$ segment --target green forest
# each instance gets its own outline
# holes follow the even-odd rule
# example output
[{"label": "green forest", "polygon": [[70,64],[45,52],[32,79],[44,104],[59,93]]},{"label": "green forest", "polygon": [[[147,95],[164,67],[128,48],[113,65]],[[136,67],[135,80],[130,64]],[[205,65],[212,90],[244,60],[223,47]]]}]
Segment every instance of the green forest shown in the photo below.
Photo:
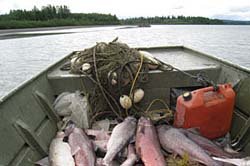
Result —
[{"label": "green forest", "polygon": [[118,18],[114,15],[109,14],[87,13],[71,13],[70,9],[66,6],[58,6],[46,5],[48,6],[43,6],[40,10],[36,7],[29,11],[25,10],[12,10],[8,13],[10,14],[0,15],[0,29],[21,28],[45,27],[65,26],[69,26],[92,25],[115,25],[120,24],[120,22]]},{"label": "green forest", "polygon": [[186,16],[188,17],[182,16],[175,16],[159,17],[155,16],[157,17],[151,17],[143,18],[145,17],[134,18],[130,18],[122,20],[120,21],[124,24],[161,24],[224,24],[223,20],[204,18],[206,17],[196,17]]},{"label": "green forest", "polygon": [[178,16],[156,17],[149,17],[145,18],[143,17],[122,19],[118,19],[116,15],[107,14],[91,13],[71,13],[70,8],[64,5],[58,6],[47,5],[39,9],[35,6],[32,10],[12,10],[7,14],[0,15],[0,29],[23,28],[45,27],[68,26],[73,26],[96,25],[138,25],[145,24],[143,25],[149,24],[147,25],[154,24],[221,24],[225,23],[222,20],[212,19],[201,17],[192,17]]}]

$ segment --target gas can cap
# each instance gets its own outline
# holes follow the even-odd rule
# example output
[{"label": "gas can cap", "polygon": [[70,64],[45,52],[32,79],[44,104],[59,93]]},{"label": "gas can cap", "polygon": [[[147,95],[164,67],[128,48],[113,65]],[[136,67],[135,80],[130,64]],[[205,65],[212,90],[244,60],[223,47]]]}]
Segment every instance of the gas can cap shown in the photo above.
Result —
[{"label": "gas can cap", "polygon": [[184,101],[188,101],[192,99],[192,95],[191,92],[185,92],[183,95]]}]

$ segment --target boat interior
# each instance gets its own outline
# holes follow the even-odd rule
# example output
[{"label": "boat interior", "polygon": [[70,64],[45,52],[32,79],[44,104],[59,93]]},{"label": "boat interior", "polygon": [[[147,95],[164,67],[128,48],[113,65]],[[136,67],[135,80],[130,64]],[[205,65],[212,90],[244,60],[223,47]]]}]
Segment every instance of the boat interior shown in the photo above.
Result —
[{"label": "boat interior", "polygon": [[[86,75],[80,74],[73,74],[66,70],[61,70],[65,65],[70,62],[70,58],[75,52],[69,55],[26,82],[6,96],[0,99],[0,133],[2,133],[0,139],[1,148],[0,149],[0,165],[32,165],[38,160],[47,155],[50,142],[56,134],[57,128],[57,123],[60,119],[53,109],[53,102],[60,93],[68,91],[73,92],[77,90],[81,90],[87,93],[93,90],[93,83]],[[171,95],[175,92],[187,90],[193,90],[203,86],[198,80],[184,73],[196,76],[201,75],[216,84],[231,83],[236,94],[235,101],[234,114],[230,133],[232,140],[232,147],[250,154],[250,102],[248,101],[250,97],[250,71],[247,69],[215,57],[181,46],[174,46],[172,47],[138,48],[139,50],[143,50],[150,53],[159,60],[176,68],[164,71],[160,70],[153,71],[145,74],[144,82],[142,86],[145,92],[142,108],[145,108],[153,99],[158,98],[162,99],[174,109],[175,108],[176,96]],[[154,107],[161,107],[160,103]]]}]

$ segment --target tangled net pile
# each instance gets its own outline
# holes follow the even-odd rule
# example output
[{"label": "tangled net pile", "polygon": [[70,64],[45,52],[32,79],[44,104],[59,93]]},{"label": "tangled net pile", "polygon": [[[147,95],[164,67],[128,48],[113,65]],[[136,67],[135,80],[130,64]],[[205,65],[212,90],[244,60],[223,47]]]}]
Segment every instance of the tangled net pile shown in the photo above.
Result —
[{"label": "tangled net pile", "polygon": [[95,84],[94,89],[89,95],[89,103],[91,106],[92,121],[97,119],[107,113],[110,116],[115,116],[119,119],[124,119],[127,115],[140,116],[145,113],[133,104],[133,109],[128,110],[124,111],[118,102],[121,95],[128,94],[133,102],[133,91],[144,83],[146,83],[148,79],[148,71],[157,69],[161,64],[160,62],[152,61],[151,59],[147,58],[139,51],[137,49],[131,48],[127,45],[123,43],[117,42],[118,38],[117,38],[111,42],[107,43],[102,42],[98,43],[94,46],[83,51],[75,53],[71,60],[71,73],[85,74]]}]

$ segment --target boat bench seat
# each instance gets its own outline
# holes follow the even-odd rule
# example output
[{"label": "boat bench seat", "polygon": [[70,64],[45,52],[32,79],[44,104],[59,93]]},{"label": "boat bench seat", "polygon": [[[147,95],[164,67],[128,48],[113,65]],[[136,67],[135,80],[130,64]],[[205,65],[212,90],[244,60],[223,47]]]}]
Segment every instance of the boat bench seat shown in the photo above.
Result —
[{"label": "boat bench seat", "polygon": [[[198,87],[202,85],[195,80],[189,77],[180,72],[175,70],[171,71],[162,71],[156,70],[158,71],[150,71],[146,76],[148,80],[144,83],[140,83],[140,87],[144,89],[145,93],[144,101],[142,102],[146,107],[153,99],[157,98],[165,100],[170,105],[170,94],[171,88],[194,87]],[[88,93],[92,91],[94,86],[93,82],[85,75],[73,74],[68,71],[64,71],[60,70],[61,65],[53,70],[54,71],[49,72],[47,76],[50,83],[53,88],[55,95],[59,95],[61,93],[66,91],[73,92],[77,90],[82,90]],[[220,73],[221,67],[217,66],[209,67],[201,69],[212,81],[217,82]],[[184,71],[195,75],[200,73],[200,69],[191,69],[189,70]]]},{"label": "boat bench seat", "polygon": [[[187,49],[183,47],[174,47],[165,49],[167,48],[147,49],[145,48],[142,50],[147,51],[163,63],[168,64],[178,69],[186,72],[190,74],[196,75],[201,72],[205,74],[209,79],[216,83],[217,83],[220,77],[221,72],[221,68],[220,64],[216,63],[210,59],[199,54],[191,50]],[[151,71],[145,76],[149,79],[144,83],[140,83],[140,88],[143,88],[145,92],[145,96],[142,103],[146,106],[154,99],[159,98],[165,100],[169,105],[170,101],[170,93],[172,88],[200,87],[202,85],[194,79],[188,76],[177,70],[167,71],[162,71],[159,70],[155,71]],[[58,66],[48,73],[48,78],[50,83],[53,88],[56,95],[66,91],[73,92],[77,90],[82,90],[87,93],[92,91],[94,86],[93,82],[85,75],[73,74],[68,71],[63,71],[59,69],[66,63],[70,61],[68,59],[67,61]]]}]

